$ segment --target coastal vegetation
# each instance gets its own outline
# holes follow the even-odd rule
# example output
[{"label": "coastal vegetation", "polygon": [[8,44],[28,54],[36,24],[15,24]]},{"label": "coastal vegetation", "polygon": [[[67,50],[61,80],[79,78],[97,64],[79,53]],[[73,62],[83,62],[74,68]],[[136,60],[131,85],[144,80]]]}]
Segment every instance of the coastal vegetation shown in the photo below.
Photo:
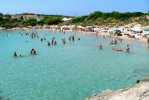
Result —
[{"label": "coastal vegetation", "polygon": [[16,19],[12,19],[11,16],[12,15],[7,15],[9,14],[5,15],[1,13],[0,14],[0,27],[12,28],[13,27],[20,26],[21,22],[20,24],[20,20]]},{"label": "coastal vegetation", "polygon": [[85,16],[77,17],[70,21],[65,23],[66,24],[74,24],[86,26],[87,25],[111,25],[109,26],[121,25],[135,22],[142,23],[140,24],[146,23],[147,19],[148,21],[147,17],[146,19],[147,13],[137,12],[128,12],[124,13],[116,12],[115,11],[110,13],[108,12],[106,13],[98,11],[94,11],[96,12],[90,14],[90,15]]},{"label": "coastal vegetation", "polygon": [[[12,17],[15,15],[4,14],[0,13],[0,27],[10,28],[17,27],[22,27],[31,26],[42,25],[40,26],[47,25],[70,25],[70,24],[86,26],[89,25],[102,25],[117,26],[131,23],[136,22],[141,23],[139,24],[147,25],[148,18],[147,17],[148,14],[147,13],[137,12],[127,12],[123,13],[117,12],[104,12],[96,11],[90,14],[89,15],[76,17],[72,16],[54,15],[42,15],[38,14],[38,16],[42,16],[42,19],[40,20],[34,19],[36,18],[31,18],[23,19],[23,17],[18,18]],[[72,18],[71,20],[63,22],[62,20],[64,17],[69,18],[67,17]]]},{"label": "coastal vegetation", "polygon": [[24,27],[31,26],[42,25],[40,26],[47,25],[53,25],[58,24],[62,22],[62,18],[64,17],[68,17],[70,16],[55,15],[39,15],[37,16],[41,16],[44,17],[40,20],[38,20],[36,19],[31,17],[26,19],[25,18],[24,20],[22,16],[24,15],[25,15],[25,13],[20,15],[23,15],[21,16],[22,17],[17,18],[13,17],[15,15],[11,15],[5,14],[7,15],[0,13],[0,27],[10,28],[17,27]]},{"label": "coastal vegetation", "polygon": [[58,24],[62,22],[62,18],[64,17],[61,16],[48,16],[44,17],[41,21],[40,20],[38,24],[40,25],[44,25],[44,24],[48,25],[52,25],[55,24],[53,25]]}]

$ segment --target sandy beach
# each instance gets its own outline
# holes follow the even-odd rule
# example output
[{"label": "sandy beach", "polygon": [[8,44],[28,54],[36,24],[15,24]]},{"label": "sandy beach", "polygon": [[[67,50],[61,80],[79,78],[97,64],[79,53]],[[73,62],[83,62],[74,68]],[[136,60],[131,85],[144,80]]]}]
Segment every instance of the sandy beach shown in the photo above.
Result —
[{"label": "sandy beach", "polygon": [[[65,30],[66,33],[73,33],[86,34],[96,35],[97,34],[103,36],[110,36],[109,33],[110,32],[98,32],[100,33],[95,32],[91,32],[79,31]],[[128,40],[137,40],[143,43],[147,43],[147,39],[143,38],[137,39],[128,37],[127,35],[118,36],[112,35],[111,39],[112,38],[118,38]],[[47,31],[60,32],[60,30],[51,29],[53,30],[49,29],[33,29],[27,28],[23,28],[23,30],[29,30],[33,31],[40,30]],[[15,30],[22,30],[22,28],[15,28]],[[123,32],[122,34],[124,34]]]}]

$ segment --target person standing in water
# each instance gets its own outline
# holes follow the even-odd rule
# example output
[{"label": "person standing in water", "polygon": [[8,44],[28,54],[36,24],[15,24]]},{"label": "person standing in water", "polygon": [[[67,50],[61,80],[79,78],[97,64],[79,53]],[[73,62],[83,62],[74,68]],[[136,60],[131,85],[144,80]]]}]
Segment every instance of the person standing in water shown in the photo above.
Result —
[{"label": "person standing in water", "polygon": [[54,41],[54,45],[57,45],[57,41]]},{"label": "person standing in water", "polygon": [[98,47],[102,50],[103,47],[101,43],[100,43]]},{"label": "person standing in water", "polygon": [[128,44],[126,47],[126,53],[129,53],[130,52],[130,48]]},{"label": "person standing in water", "polygon": [[115,39],[114,43],[117,44],[117,40]]},{"label": "person standing in water", "polygon": [[51,40],[52,45],[54,45],[55,39],[55,37],[53,36],[51,37],[52,41]]},{"label": "person standing in water", "polygon": [[79,36],[78,41],[80,41],[80,37]]},{"label": "person standing in water", "polygon": [[64,44],[66,44],[66,39],[64,37],[62,40],[63,45]]},{"label": "person standing in water", "polygon": [[74,43],[74,36],[72,36],[72,40]]},{"label": "person standing in water", "polygon": [[97,38],[98,36],[98,32],[97,31],[95,35],[96,35]]},{"label": "person standing in water", "polygon": [[46,40],[45,36],[44,39],[45,40]]},{"label": "person standing in water", "polygon": [[71,40],[71,36],[70,35],[68,39],[69,39],[70,42]]}]

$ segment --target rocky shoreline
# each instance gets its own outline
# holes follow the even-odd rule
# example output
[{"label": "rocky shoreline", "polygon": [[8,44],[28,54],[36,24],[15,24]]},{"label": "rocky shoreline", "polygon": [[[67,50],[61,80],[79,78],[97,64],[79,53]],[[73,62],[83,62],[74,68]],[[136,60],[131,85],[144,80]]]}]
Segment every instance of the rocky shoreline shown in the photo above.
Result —
[{"label": "rocky shoreline", "polygon": [[137,79],[136,84],[132,85],[134,86],[123,88],[124,89],[114,90],[108,90],[104,91],[101,93],[92,95],[92,97],[86,98],[84,99],[87,100],[149,100],[149,78],[144,78],[146,79],[138,80]]}]

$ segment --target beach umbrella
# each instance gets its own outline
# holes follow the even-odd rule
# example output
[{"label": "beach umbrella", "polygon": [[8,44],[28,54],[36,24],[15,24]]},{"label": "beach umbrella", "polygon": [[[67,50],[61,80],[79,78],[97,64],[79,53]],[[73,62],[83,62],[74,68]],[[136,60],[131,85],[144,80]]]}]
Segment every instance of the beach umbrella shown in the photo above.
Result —
[{"label": "beach umbrella", "polygon": [[114,30],[116,34],[117,33],[121,33],[121,31],[119,30]]}]

